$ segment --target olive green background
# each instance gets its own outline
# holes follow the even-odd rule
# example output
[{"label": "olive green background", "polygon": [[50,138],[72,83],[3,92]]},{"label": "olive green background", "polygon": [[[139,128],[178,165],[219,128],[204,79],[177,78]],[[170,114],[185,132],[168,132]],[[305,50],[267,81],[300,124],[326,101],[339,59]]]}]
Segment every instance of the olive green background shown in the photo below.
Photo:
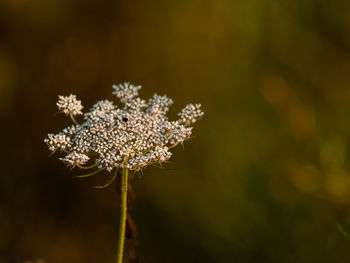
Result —
[{"label": "olive green background", "polygon": [[350,262],[350,242],[345,231],[350,230],[350,161],[348,153],[350,134],[350,2],[345,0],[215,0],[144,1],[2,0],[0,4],[0,113],[1,119],[0,234],[0,262],[57,263],[112,263],[115,259],[119,213],[119,197],[114,187],[99,191],[92,187],[106,182],[106,173],[87,179],[73,178],[79,171],[70,171],[57,158],[59,154],[48,158],[49,152],[43,141],[47,133],[57,132],[71,124],[71,120],[57,113],[56,103],[58,95],[76,94],[87,110],[99,99],[113,99],[111,86],[125,81],[144,86],[139,95],[145,99],[155,93],[166,94],[175,101],[170,113],[172,120],[186,103],[202,103],[205,117],[195,125],[193,139],[175,150],[168,169],[147,168],[142,177],[135,177],[132,182],[136,197],[131,211],[139,230],[138,262],[258,262],[295,263]]}]

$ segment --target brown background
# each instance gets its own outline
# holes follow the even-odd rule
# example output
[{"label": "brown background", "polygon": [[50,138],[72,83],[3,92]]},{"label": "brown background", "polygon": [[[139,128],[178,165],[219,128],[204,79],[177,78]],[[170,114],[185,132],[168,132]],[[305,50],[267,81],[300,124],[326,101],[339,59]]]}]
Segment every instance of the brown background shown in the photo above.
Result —
[{"label": "brown background", "polygon": [[140,233],[139,257],[142,262],[350,262],[350,241],[338,228],[350,229],[350,175],[349,171],[350,107],[350,2],[345,0],[324,1],[320,0],[216,0],[141,1],[1,0],[0,5],[0,113],[1,119],[0,234],[0,262],[53,263],[114,262],[117,237],[119,198],[113,186],[100,192],[92,187],[105,182],[106,176],[102,174],[82,181],[74,178],[75,171],[70,171],[55,157],[47,158],[49,152],[42,141],[48,132],[57,132],[71,123],[63,115],[55,115],[57,95],[76,94],[87,110],[99,99],[113,99],[111,85],[126,81],[143,86],[140,96],[146,98],[155,93],[165,93],[176,101],[170,113],[171,119],[187,103],[202,102],[206,117],[195,125],[194,134],[196,138],[175,150],[169,170],[150,168],[144,171],[144,176],[133,180],[136,196],[132,212]]}]

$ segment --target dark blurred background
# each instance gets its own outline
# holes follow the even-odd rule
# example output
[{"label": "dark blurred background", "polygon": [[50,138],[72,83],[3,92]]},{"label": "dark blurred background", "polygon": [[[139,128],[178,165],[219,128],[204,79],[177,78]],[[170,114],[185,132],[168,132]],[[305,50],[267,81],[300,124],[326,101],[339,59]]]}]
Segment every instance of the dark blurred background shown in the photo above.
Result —
[{"label": "dark blurred background", "polygon": [[41,263],[114,262],[119,218],[119,197],[115,186],[98,191],[92,187],[104,183],[107,175],[101,174],[83,180],[72,177],[79,171],[69,171],[55,156],[48,158],[49,152],[43,141],[48,132],[57,132],[72,123],[62,115],[55,115],[57,95],[76,94],[87,110],[99,99],[113,99],[111,85],[126,81],[142,86],[141,97],[147,98],[155,92],[167,95],[175,100],[170,115],[173,119],[186,103],[202,103],[206,116],[195,125],[193,140],[175,150],[170,170],[146,169],[142,178],[134,178],[132,182],[136,195],[131,211],[139,230],[139,245],[137,251],[139,262],[318,262],[350,262],[350,239],[346,236],[350,226],[350,15],[350,2],[345,0],[217,0],[139,1],[1,0],[0,5],[0,110],[1,122],[0,231],[0,262]]}]

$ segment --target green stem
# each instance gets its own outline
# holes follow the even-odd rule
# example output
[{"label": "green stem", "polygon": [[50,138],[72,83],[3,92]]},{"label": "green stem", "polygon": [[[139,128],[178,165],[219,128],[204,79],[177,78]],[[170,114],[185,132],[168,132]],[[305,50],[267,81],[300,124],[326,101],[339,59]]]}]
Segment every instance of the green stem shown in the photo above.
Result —
[{"label": "green stem", "polygon": [[77,122],[72,114],[70,114],[70,118],[71,118],[75,125],[78,125],[78,122]]},{"label": "green stem", "polygon": [[123,168],[122,174],[121,189],[121,213],[120,217],[119,234],[118,242],[117,257],[117,263],[122,263],[123,259],[123,255],[125,236],[126,221],[127,209],[127,194],[128,174],[128,170],[127,168]]}]

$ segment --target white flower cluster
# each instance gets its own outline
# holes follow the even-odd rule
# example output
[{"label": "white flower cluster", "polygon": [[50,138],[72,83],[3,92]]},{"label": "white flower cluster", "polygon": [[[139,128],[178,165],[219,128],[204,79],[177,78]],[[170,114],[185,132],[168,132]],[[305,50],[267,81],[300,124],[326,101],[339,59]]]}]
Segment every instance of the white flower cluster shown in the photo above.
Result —
[{"label": "white flower cluster", "polygon": [[122,84],[112,86],[115,90],[112,94],[117,96],[123,103],[129,100],[130,100],[138,95],[138,90],[142,89],[141,88],[141,86],[134,86],[127,82]]},{"label": "white flower cluster", "polygon": [[172,154],[169,150],[173,147],[189,138],[192,132],[190,125],[203,116],[203,112],[200,109],[200,104],[192,105],[188,105],[179,113],[180,119],[176,121],[169,121],[166,114],[173,101],[166,96],[160,96],[156,94],[146,102],[138,97],[138,91],[141,87],[132,85],[128,83],[112,87],[116,90],[112,93],[118,97],[123,105],[120,109],[110,101],[104,100],[97,102],[88,112],[84,114],[84,122],[79,125],[75,125],[66,128],[58,134],[49,134],[45,141],[51,151],[59,149],[69,153],[61,160],[72,166],[85,164],[92,156],[96,156],[94,163],[101,169],[105,169],[109,171],[117,167],[125,167],[131,170],[139,170],[152,163],[161,163],[169,159]]},{"label": "white flower cluster", "polygon": [[81,105],[81,101],[76,99],[76,95],[72,95],[72,94],[68,96],[59,96],[59,100],[56,104],[61,112],[65,113],[67,115],[76,116],[74,115],[79,115],[83,114],[81,110],[83,109],[83,106]]},{"label": "white flower cluster", "polygon": [[71,146],[71,144],[70,137],[66,136],[66,134],[61,132],[62,133],[56,134],[48,134],[48,138],[47,138],[43,141],[48,145],[49,149],[49,150],[54,151],[58,149],[64,150],[68,150]]},{"label": "white flower cluster", "polygon": [[71,166],[80,165],[82,165],[86,163],[90,159],[87,155],[80,153],[75,152],[71,152],[63,158],[58,158],[61,160],[65,163]]},{"label": "white flower cluster", "polygon": [[197,119],[201,118],[202,117],[204,113],[201,110],[201,104],[197,104],[193,105],[194,104],[188,104],[178,115],[180,118],[180,122],[183,124],[188,124],[195,123]]}]

